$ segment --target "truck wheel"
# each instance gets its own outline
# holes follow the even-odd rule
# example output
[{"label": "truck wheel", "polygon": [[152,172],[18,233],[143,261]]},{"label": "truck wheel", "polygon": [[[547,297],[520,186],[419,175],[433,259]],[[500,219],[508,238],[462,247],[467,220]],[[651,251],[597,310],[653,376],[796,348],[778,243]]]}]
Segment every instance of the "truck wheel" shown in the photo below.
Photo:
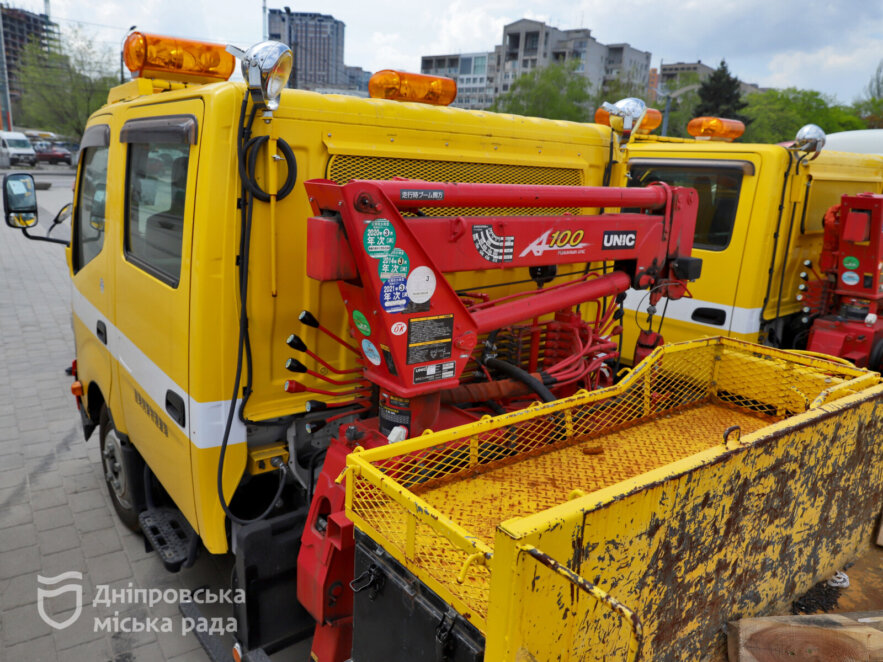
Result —
[{"label": "truck wheel", "polygon": [[113,506],[124,525],[133,531],[140,531],[137,504],[140,500],[137,490],[143,490],[143,465],[136,451],[131,447],[130,442],[121,440],[115,428],[109,411],[105,405],[101,410],[99,436],[102,467]]},{"label": "truck wheel", "polygon": [[883,370],[883,339],[876,341],[870,353],[867,367],[872,370],[880,372]]}]

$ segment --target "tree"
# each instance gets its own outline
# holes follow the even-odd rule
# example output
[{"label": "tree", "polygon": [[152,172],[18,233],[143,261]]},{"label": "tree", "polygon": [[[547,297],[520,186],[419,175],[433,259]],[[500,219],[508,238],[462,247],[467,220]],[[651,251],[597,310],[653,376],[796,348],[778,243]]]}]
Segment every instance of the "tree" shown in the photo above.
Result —
[{"label": "tree", "polygon": [[741,84],[739,80],[730,74],[726,61],[722,60],[720,66],[706,79],[702,83],[698,91],[699,103],[695,109],[696,116],[707,116],[722,117],[741,120],[747,124],[750,120],[740,112],[748,105],[741,99]]},{"label": "tree", "polygon": [[496,99],[492,107],[494,111],[530,116],[577,121],[590,121],[591,113],[590,83],[586,77],[576,71],[577,62],[562,64],[555,64],[542,68],[532,70],[516,79],[509,90]]},{"label": "tree", "polygon": [[751,120],[744,137],[745,142],[774,143],[793,140],[798,130],[805,124],[812,123],[821,127],[826,133],[865,128],[863,120],[855,114],[853,109],[837,104],[834,98],[812,90],[801,90],[794,87],[781,90],[773,89],[749,95],[745,113]]},{"label": "tree", "polygon": [[106,102],[108,91],[116,82],[115,59],[108,52],[101,52],[94,46],[96,41],[75,30],[66,34],[59,47],[45,50],[36,42],[28,43],[23,50],[19,62],[18,79],[22,94],[17,124],[51,131],[67,136],[80,138],[90,114]]},{"label": "tree", "polygon": [[854,103],[853,108],[857,115],[863,119],[868,128],[883,128],[883,59],[881,59],[876,69],[864,91],[864,96]]}]

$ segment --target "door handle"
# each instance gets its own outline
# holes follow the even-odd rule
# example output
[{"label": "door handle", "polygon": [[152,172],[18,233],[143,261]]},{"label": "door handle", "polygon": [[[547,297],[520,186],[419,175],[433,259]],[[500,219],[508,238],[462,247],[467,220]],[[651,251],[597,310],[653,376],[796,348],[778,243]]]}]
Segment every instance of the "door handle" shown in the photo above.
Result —
[{"label": "door handle", "polygon": [[692,321],[713,325],[722,326],[726,323],[726,311],[722,309],[706,307],[699,307],[694,310],[691,316]]},{"label": "door handle", "polygon": [[104,322],[99,320],[96,326],[96,334],[98,338],[103,344],[107,345],[107,333],[106,326]]},{"label": "door handle", "polygon": [[167,413],[171,416],[174,421],[178,423],[181,427],[185,427],[185,406],[183,398],[179,395],[171,390],[167,390],[165,400],[165,405]]}]

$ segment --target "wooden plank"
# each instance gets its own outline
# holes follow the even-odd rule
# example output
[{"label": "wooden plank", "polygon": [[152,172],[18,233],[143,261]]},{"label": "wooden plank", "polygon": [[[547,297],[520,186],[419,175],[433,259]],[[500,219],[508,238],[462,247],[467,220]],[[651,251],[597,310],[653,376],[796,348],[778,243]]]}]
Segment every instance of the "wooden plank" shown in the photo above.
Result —
[{"label": "wooden plank", "polygon": [[883,632],[878,628],[883,620],[883,611],[853,614],[858,620],[839,614],[830,614],[799,616],[787,616],[743,619],[729,624],[728,643],[729,662],[793,662],[797,660],[808,660],[822,662],[883,662]]}]

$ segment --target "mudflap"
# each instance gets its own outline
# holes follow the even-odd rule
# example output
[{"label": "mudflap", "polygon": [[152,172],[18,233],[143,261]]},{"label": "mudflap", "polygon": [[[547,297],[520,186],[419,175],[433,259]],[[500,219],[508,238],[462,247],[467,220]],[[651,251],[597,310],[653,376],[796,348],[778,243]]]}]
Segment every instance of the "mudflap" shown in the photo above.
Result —
[{"label": "mudflap", "polygon": [[77,399],[78,410],[80,417],[85,441],[88,441],[95,429],[99,426],[90,419],[85,407],[80,396],[77,396],[76,401]]},{"label": "mudflap", "polygon": [[309,637],[315,628],[315,621],[297,600],[297,560],[308,509],[304,507],[295,511],[252,524],[236,528],[234,532],[235,568],[234,588],[246,590],[244,604],[235,604],[238,638],[246,650],[263,649],[270,653]]},{"label": "mudflap", "polygon": [[409,662],[416,659],[425,662],[480,662],[484,661],[485,640],[481,633],[443,600],[363,533],[356,530],[355,576],[354,587],[353,648],[352,662]]}]

